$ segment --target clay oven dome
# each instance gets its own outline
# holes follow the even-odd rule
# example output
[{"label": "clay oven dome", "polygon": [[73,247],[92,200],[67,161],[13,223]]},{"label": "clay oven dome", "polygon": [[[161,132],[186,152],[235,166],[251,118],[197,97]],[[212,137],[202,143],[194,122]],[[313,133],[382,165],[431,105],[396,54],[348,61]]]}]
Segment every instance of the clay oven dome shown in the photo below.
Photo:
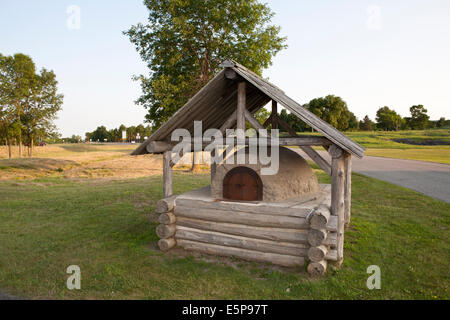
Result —
[{"label": "clay oven dome", "polygon": [[302,199],[313,195],[319,192],[319,186],[317,178],[305,160],[296,152],[284,147],[279,147],[279,164],[278,173],[274,175],[261,175],[261,168],[269,166],[260,163],[254,164],[249,164],[248,147],[246,150],[246,164],[229,164],[223,163],[217,166],[216,171],[211,181],[211,194],[213,198],[220,199],[238,200],[269,201],[273,202],[291,199]]}]

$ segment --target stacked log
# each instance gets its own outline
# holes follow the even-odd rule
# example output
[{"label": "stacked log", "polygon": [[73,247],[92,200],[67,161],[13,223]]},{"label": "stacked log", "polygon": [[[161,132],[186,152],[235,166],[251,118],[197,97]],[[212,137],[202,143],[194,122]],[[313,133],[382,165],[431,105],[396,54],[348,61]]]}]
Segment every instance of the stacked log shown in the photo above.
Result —
[{"label": "stacked log", "polygon": [[161,224],[156,228],[156,232],[159,238],[158,245],[161,250],[165,252],[176,246],[176,242],[175,238],[176,228],[176,218],[173,212],[174,206],[175,197],[172,196],[167,198],[162,199],[157,203],[156,212],[159,216],[158,220]]},{"label": "stacked log", "polygon": [[[306,213],[295,216],[290,213],[286,215],[274,213],[264,206],[259,207],[253,206],[245,211],[245,206],[241,207],[239,211],[234,210],[235,204],[231,203],[227,209],[227,204],[218,202],[216,203],[210,202],[207,207],[198,202],[192,203],[177,200],[177,204],[174,210],[176,222],[175,240],[177,244],[185,249],[209,254],[235,257],[250,261],[266,262],[287,267],[303,266],[308,252],[308,234],[309,224],[306,219]],[[173,231],[167,230],[169,234]]]},{"label": "stacked log", "polygon": [[307,269],[310,274],[316,276],[322,275],[326,272],[328,260],[337,261],[337,250],[335,249],[337,245],[337,217],[331,214],[330,207],[324,204],[319,206],[312,213],[309,218],[309,223],[310,229],[308,235],[308,243],[311,244],[307,254],[310,262]]},{"label": "stacked log", "polygon": [[265,262],[288,267],[296,267],[304,265],[305,261],[309,260],[308,272],[313,275],[323,275],[326,271],[329,261],[340,261],[338,252],[340,236],[338,228],[338,217],[332,214],[329,205],[321,204],[308,210],[304,208],[293,206],[284,206],[277,204],[264,204],[252,205],[244,203],[220,201],[207,201],[193,197],[189,198],[185,197],[177,197],[175,206],[175,197],[170,197],[160,200],[157,205],[156,212],[160,214],[158,220],[160,224],[155,230],[160,239],[158,245],[162,251],[167,251],[176,246],[189,250],[215,255],[234,257],[250,261]]}]

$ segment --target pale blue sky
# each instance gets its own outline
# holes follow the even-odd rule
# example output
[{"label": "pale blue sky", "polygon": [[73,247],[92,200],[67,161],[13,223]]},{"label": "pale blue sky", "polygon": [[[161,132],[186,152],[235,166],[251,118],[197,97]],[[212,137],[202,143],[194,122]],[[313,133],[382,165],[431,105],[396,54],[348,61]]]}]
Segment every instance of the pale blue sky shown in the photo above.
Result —
[{"label": "pale blue sky", "polygon": [[[373,120],[378,107],[386,105],[392,107],[404,116],[409,115],[409,107],[414,104],[424,104],[433,120],[443,116],[450,119],[450,0],[438,0],[341,1],[333,0],[301,1],[297,0],[267,1],[276,15],[272,21],[282,27],[282,34],[288,37],[289,48],[279,54],[264,75],[300,103],[306,103],[312,98],[333,94],[341,96],[348,104],[350,109],[361,119],[367,113]],[[146,111],[132,102],[140,95],[139,84],[131,80],[133,74],[147,73],[146,67],[127,38],[121,32],[140,21],[145,22],[148,13],[140,0],[106,1],[20,0],[10,1],[0,0],[0,52],[7,55],[20,52],[30,55],[38,66],[54,70],[60,83],[60,90],[65,96],[64,108],[56,123],[64,136],[91,131],[103,123],[109,128],[142,123]],[[66,11],[70,5],[77,5],[81,10],[81,29],[71,30],[66,26],[69,15]]]}]

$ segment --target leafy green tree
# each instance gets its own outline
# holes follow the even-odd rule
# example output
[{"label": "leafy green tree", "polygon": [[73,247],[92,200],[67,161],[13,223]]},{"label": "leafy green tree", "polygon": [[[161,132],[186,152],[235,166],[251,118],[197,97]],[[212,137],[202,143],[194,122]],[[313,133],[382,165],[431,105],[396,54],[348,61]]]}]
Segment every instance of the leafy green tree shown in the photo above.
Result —
[{"label": "leafy green tree", "polygon": [[306,106],[310,111],[339,130],[345,131],[352,128],[356,129],[358,126],[357,120],[353,113],[349,111],[346,102],[342,100],[339,96],[329,95],[328,96],[311,100]]},{"label": "leafy green tree", "polygon": [[405,122],[405,120],[398,114],[393,110],[386,106],[381,108],[377,111],[376,116],[377,127],[383,130],[388,131],[398,131]]},{"label": "leafy green tree", "polygon": [[359,129],[365,131],[370,131],[374,130],[375,126],[375,123],[366,115],[363,120],[361,120],[359,125]]},{"label": "leafy green tree", "polygon": [[50,136],[56,129],[53,122],[56,118],[57,112],[60,112],[63,102],[63,95],[58,93],[56,76],[53,71],[49,71],[44,68],[34,78],[31,87],[31,93],[24,103],[22,112],[23,112],[22,120],[25,137],[28,145],[29,145],[28,152],[29,156],[32,156],[34,144],[37,139],[41,140]]},{"label": "leafy green tree", "polygon": [[429,116],[427,115],[427,111],[424,107],[423,105],[415,105],[410,108],[411,117],[410,121],[410,125],[411,129],[416,130],[422,130],[427,128],[428,126]]},{"label": "leafy green tree", "polygon": [[130,142],[136,140],[137,133],[136,126],[131,126],[129,127],[128,127],[126,131],[127,131],[127,141]]},{"label": "leafy green tree", "polygon": [[[0,102],[2,110],[3,133],[7,135],[7,139],[16,138],[19,144],[19,156],[22,156],[22,117],[24,104],[31,94],[32,85],[35,79],[35,65],[30,57],[19,53],[12,56],[4,56],[0,54]],[[14,133],[14,137],[9,136]]]},{"label": "leafy green tree", "polygon": [[267,5],[254,0],[165,0],[145,0],[144,3],[149,11],[148,24],[137,24],[124,32],[135,46],[141,57],[147,63],[150,73],[148,77],[143,76],[135,77],[141,81],[142,96],[136,102],[149,110],[146,119],[156,129],[164,122],[213,77],[220,68],[220,63],[227,58],[234,59],[259,74],[270,65],[273,57],[285,47],[285,38],[279,36],[280,28],[269,24],[274,15]]},{"label": "leafy green tree", "polygon": [[437,121],[436,126],[439,127],[444,127],[445,125],[445,121],[446,123],[445,117],[442,117]]},{"label": "leafy green tree", "polygon": [[105,126],[100,126],[94,131],[93,131],[90,138],[91,138],[93,142],[104,142],[105,139],[109,140],[110,138],[109,132],[108,131]]}]

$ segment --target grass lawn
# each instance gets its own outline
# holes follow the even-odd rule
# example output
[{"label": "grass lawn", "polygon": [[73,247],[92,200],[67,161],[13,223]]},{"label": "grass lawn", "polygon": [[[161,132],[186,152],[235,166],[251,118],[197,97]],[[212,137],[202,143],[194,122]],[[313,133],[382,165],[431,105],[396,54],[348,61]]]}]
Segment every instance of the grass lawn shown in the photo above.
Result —
[{"label": "grass lawn", "polygon": [[382,157],[404,159],[424,161],[435,162],[439,163],[450,164],[450,146],[429,146],[425,147],[425,146],[419,149],[381,149],[377,148],[371,149],[367,149],[365,155],[370,156]]},{"label": "grass lawn", "polygon": [[[112,181],[92,179],[76,181],[59,176],[27,180],[0,181],[0,291],[29,298],[91,299],[95,298],[144,299],[412,299],[448,299],[450,248],[449,230],[450,218],[450,205],[409,190],[359,175],[353,174],[353,217],[351,229],[346,232],[344,265],[341,269],[330,268],[327,275],[320,279],[311,279],[303,269],[284,270],[261,264],[243,262],[232,259],[195,258],[179,251],[164,254],[156,249],[156,216],[153,212],[156,202],[162,195],[161,176]],[[174,176],[174,192],[179,193],[209,184],[209,175],[177,172]],[[69,291],[66,287],[66,268],[73,264],[81,266],[81,290]],[[381,290],[367,290],[366,285],[368,265],[378,265],[381,269]],[[317,172],[321,182],[329,182],[328,176]]]}]

